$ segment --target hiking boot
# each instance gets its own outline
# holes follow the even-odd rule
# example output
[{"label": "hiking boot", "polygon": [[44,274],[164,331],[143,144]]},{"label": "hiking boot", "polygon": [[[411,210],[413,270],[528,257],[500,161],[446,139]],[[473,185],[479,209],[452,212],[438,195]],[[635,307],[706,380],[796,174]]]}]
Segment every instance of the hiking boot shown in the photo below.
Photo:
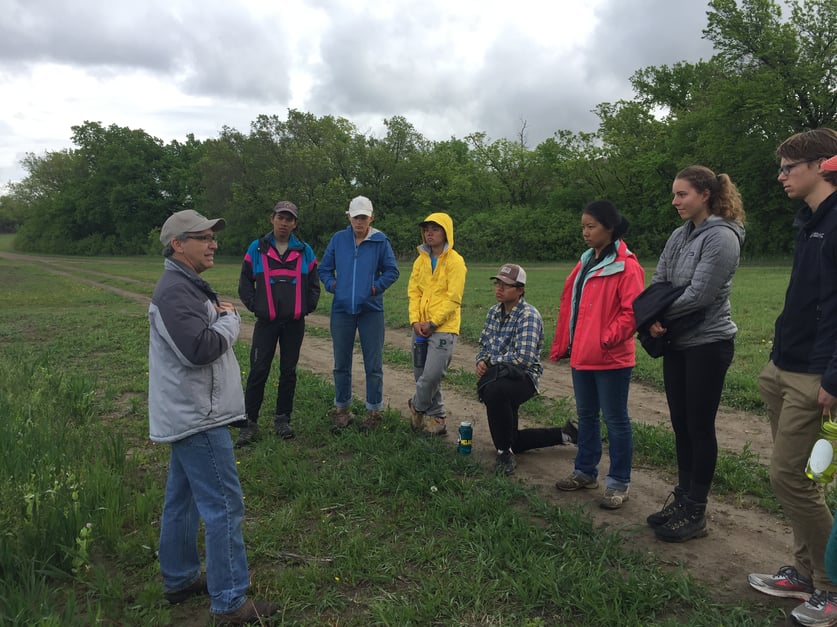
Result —
[{"label": "hiking boot", "polygon": [[613,510],[621,508],[623,504],[629,500],[628,490],[621,491],[611,488],[607,488],[600,502],[600,506],[601,508]]},{"label": "hiking boot", "polygon": [[235,446],[238,448],[249,445],[258,439],[258,425],[256,421],[248,420],[247,424],[240,429]]},{"label": "hiking boot", "polygon": [[425,414],[421,412],[417,411],[412,401],[412,399],[408,399],[408,406],[411,412],[411,427],[413,431],[423,431],[425,426],[426,418]]},{"label": "hiking boot", "polygon": [[658,512],[650,514],[646,519],[647,523],[652,529],[656,529],[669,521],[675,513],[682,505],[682,500],[685,495],[685,491],[677,485],[667,498],[662,509]]},{"label": "hiking boot", "polygon": [[209,626],[259,625],[268,624],[270,617],[278,614],[281,608],[276,604],[264,601],[256,601],[248,599],[245,603],[234,612],[224,613],[216,613],[210,612]]},{"label": "hiking boot", "polygon": [[[577,444],[578,440],[578,429],[576,423],[573,421],[568,419],[565,425],[561,429],[562,434],[568,437],[570,442],[573,444]],[[566,437],[564,442],[566,445]]]},{"label": "hiking boot", "polygon": [[563,491],[575,491],[581,489],[594,489],[598,488],[598,483],[597,479],[589,477],[585,475],[574,472],[566,478],[557,481],[555,485],[556,488]]},{"label": "hiking boot", "polygon": [[800,574],[794,566],[788,565],[781,567],[775,575],[763,574],[748,574],[748,583],[755,589],[770,596],[793,598],[807,601],[815,591],[811,579]]},{"label": "hiking boot", "polygon": [[707,536],[705,513],[706,503],[695,502],[683,495],[681,505],[666,523],[654,529],[655,534],[658,539],[669,542],[684,542],[696,538]]},{"label": "hiking boot", "polygon": [[274,421],[274,430],[277,436],[283,439],[291,439],[295,437],[295,432],[290,425],[290,417],[285,414],[275,416]]},{"label": "hiking boot", "polygon": [[495,466],[495,473],[505,475],[507,476],[513,474],[517,466],[516,459],[511,449],[497,455]]},{"label": "hiking boot", "polygon": [[817,627],[828,627],[837,625],[837,592],[831,592],[815,589],[808,600],[791,611],[792,617],[801,625]]},{"label": "hiking boot", "polygon": [[354,421],[354,416],[347,406],[345,407],[336,407],[332,409],[330,413],[332,418],[332,427],[331,429],[333,433],[337,433],[341,431]]},{"label": "hiking boot", "polygon": [[428,416],[425,421],[423,433],[433,436],[442,436],[446,435],[446,418],[437,416]]},{"label": "hiking boot", "polygon": [[376,410],[369,410],[365,418],[358,427],[359,431],[364,432],[368,432],[377,429],[383,422],[383,417],[380,411]]},{"label": "hiking boot", "polygon": [[201,574],[197,580],[185,588],[175,591],[163,593],[165,598],[172,605],[181,603],[195,596],[208,594],[207,582],[205,574]]}]

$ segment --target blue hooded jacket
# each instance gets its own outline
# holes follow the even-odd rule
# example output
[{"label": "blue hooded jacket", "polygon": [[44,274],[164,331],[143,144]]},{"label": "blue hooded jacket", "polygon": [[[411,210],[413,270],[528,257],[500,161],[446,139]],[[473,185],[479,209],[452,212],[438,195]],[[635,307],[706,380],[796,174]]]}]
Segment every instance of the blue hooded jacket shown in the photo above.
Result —
[{"label": "blue hooded jacket", "polygon": [[399,270],[389,239],[381,232],[371,226],[365,239],[356,247],[353,228],[349,225],[346,229],[338,232],[332,237],[319,264],[319,276],[326,290],[334,295],[331,311],[339,313],[358,314],[374,311],[383,311],[383,293],[399,278]]}]

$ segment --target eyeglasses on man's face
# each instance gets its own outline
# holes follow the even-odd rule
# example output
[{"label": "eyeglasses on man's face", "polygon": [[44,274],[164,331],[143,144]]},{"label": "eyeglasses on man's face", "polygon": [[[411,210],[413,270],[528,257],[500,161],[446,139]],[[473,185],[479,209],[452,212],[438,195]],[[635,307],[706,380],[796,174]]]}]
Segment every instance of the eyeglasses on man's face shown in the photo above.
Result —
[{"label": "eyeglasses on man's face", "polygon": [[494,285],[495,289],[499,288],[503,290],[515,288],[520,287],[517,285],[511,285],[499,280],[495,280]]},{"label": "eyeglasses on man's face", "polygon": [[217,238],[215,234],[206,234],[202,235],[186,235],[184,239],[191,239],[201,241],[207,243],[212,242],[217,243]]},{"label": "eyeglasses on man's face", "polygon": [[803,164],[810,163],[817,160],[815,159],[807,159],[785,164],[780,166],[778,170],[779,175],[788,176],[793,169],[798,166]]}]

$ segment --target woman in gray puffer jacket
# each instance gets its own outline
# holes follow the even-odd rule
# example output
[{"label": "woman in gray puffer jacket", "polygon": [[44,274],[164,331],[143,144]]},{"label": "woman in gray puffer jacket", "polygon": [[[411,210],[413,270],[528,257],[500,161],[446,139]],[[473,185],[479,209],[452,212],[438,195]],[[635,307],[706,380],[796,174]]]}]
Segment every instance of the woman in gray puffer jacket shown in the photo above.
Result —
[{"label": "woman in gray puffer jacket", "polygon": [[[738,329],[732,320],[729,298],[733,276],[738,266],[741,246],[744,240],[744,208],[737,188],[726,174],[717,174],[702,166],[690,166],[679,172],[672,185],[673,205],[686,223],[674,231],[667,241],[651,282],[669,281],[673,287],[685,287],[684,291],[663,313],[662,317],[669,321],[693,315],[698,321],[671,339],[663,358],[664,384],[675,438],[678,470],[678,484],[673,491],[673,498],[661,511],[649,515],[648,522],[659,539],[679,543],[706,534],[705,509],[717,459],[715,420],[726,373],[734,355],[734,339]],[[652,337],[664,337],[666,329],[658,320],[649,327]]]}]

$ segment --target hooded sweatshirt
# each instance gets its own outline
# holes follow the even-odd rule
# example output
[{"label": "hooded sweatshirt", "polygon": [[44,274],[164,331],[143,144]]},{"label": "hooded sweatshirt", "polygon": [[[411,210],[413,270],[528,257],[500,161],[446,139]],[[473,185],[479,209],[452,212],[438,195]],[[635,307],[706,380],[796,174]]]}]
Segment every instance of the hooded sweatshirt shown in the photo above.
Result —
[{"label": "hooded sweatshirt", "polygon": [[440,212],[430,214],[423,222],[436,222],[444,229],[447,240],[444,250],[435,261],[434,269],[431,251],[424,238],[424,231],[421,229],[422,244],[417,247],[418,256],[414,262],[408,285],[409,309],[410,323],[429,321],[434,325],[435,331],[459,334],[461,321],[461,308],[467,270],[463,257],[454,250],[454,233],[453,222],[449,215]]},{"label": "hooded sweatshirt", "polygon": [[678,350],[735,338],[737,327],[731,319],[730,295],[733,276],[738,266],[741,246],[745,238],[744,228],[736,222],[711,214],[705,221],[696,227],[690,220],[674,231],[668,240],[661,255],[651,282],[669,281],[674,287],[687,286],[684,291],[665,312],[665,317],[671,320],[704,310],[704,319],[672,340],[671,348]]}]

